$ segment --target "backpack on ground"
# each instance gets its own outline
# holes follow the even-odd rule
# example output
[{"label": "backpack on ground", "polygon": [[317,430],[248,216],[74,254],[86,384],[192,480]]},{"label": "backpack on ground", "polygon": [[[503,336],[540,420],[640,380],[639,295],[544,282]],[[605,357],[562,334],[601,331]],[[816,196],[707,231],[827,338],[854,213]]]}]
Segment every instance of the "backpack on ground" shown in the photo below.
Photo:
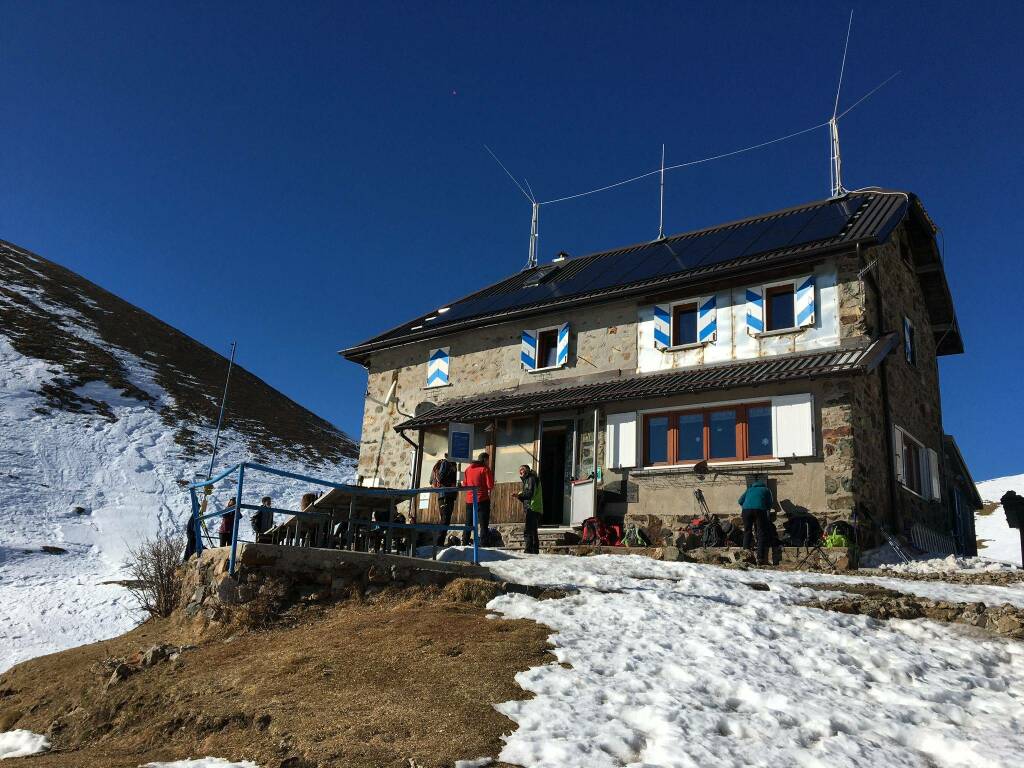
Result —
[{"label": "backpack on ground", "polygon": [[582,528],[581,542],[586,545],[596,546],[609,545],[610,541],[608,529],[606,525],[597,517],[590,517],[583,521]]},{"label": "backpack on ground", "polygon": [[701,532],[701,546],[705,548],[721,547],[725,541],[725,535],[721,523],[717,517],[712,517],[704,522]]},{"label": "backpack on ground", "polygon": [[626,526],[623,538],[623,544],[627,547],[646,547],[650,545],[650,541],[646,534],[635,524],[631,523]]},{"label": "backpack on ground", "polygon": [[812,546],[820,542],[822,538],[822,530],[820,524],[816,518],[810,515],[801,515],[794,517],[790,517],[783,526],[789,545],[796,547],[805,547]]}]

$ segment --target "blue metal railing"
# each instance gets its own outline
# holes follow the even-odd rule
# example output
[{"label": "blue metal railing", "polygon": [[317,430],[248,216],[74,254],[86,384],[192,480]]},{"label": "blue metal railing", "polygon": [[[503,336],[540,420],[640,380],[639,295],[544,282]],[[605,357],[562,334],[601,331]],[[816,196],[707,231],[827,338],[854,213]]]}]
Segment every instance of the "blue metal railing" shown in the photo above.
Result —
[{"label": "blue metal railing", "polygon": [[[393,531],[397,529],[408,530],[412,536],[414,552],[415,534],[421,531],[461,530],[466,535],[472,534],[473,546],[473,564],[479,564],[478,490],[474,487],[425,488],[403,489],[371,488],[335,482],[250,462],[241,462],[207,480],[197,481],[187,486],[190,496],[197,555],[204,549],[202,536],[205,520],[222,517],[234,511],[230,546],[229,573],[234,576],[235,570],[242,510],[266,510],[299,518],[303,517],[321,519],[332,517],[327,513],[289,510],[243,503],[243,493],[246,470],[268,474],[329,488],[342,490],[354,496],[391,498],[410,501],[420,493],[449,494],[464,492],[470,493],[472,502],[472,522],[467,521],[460,525],[412,523],[397,523],[391,517],[395,504],[390,505],[388,521],[368,520],[348,518],[351,533],[351,524],[365,525],[374,529],[385,529],[385,548],[390,551]],[[214,485],[237,472],[233,509],[202,514],[197,490],[203,490],[208,495]],[[348,545],[352,547],[354,543],[350,538]]]}]

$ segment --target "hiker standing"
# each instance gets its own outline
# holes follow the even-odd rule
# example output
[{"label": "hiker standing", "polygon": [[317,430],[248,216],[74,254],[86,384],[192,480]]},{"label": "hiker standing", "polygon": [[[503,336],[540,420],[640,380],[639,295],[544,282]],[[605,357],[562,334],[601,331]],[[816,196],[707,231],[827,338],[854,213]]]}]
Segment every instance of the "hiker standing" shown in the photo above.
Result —
[{"label": "hiker standing", "polygon": [[250,523],[254,533],[254,537],[257,538],[271,529],[274,523],[274,514],[271,508],[271,504],[272,500],[270,496],[264,496],[261,500],[261,507],[250,516]]},{"label": "hiker standing", "polygon": [[769,543],[769,511],[774,505],[772,494],[764,480],[758,479],[749,486],[739,499],[744,530],[743,535],[743,549],[751,550],[751,542],[752,532],[756,532],[757,544],[757,565],[767,565],[767,551]]},{"label": "hiker standing", "polygon": [[224,547],[229,545],[232,537],[237,510],[235,508],[235,499],[232,498],[228,500],[225,512],[222,514],[219,529],[219,546]]},{"label": "hiker standing", "polygon": [[[455,463],[450,460],[446,452],[443,458],[437,461],[432,470],[430,480],[432,488],[454,488],[457,484],[457,469]],[[450,526],[457,496],[457,492],[439,494],[438,501],[441,525]],[[439,547],[445,545],[449,530],[440,530],[436,543]]]},{"label": "hiker standing", "polygon": [[[477,520],[480,536],[479,545],[484,546],[489,528],[490,510],[490,493],[494,487],[494,478],[489,466],[489,456],[486,452],[479,454],[476,460],[471,463],[465,472],[464,481],[465,486],[476,489],[477,499]],[[467,522],[471,522],[473,497],[472,491],[466,491],[466,508]],[[463,535],[463,545],[467,545],[469,541],[468,534]]]},{"label": "hiker standing", "polygon": [[196,552],[196,522],[194,517],[190,514],[185,525],[186,535],[186,546],[182,563],[187,562]]},{"label": "hiker standing", "polygon": [[525,519],[524,538],[524,552],[530,554],[539,554],[539,520],[543,510],[543,504],[540,480],[536,473],[526,464],[519,467],[519,475],[522,481],[522,491],[515,496],[523,502]]}]

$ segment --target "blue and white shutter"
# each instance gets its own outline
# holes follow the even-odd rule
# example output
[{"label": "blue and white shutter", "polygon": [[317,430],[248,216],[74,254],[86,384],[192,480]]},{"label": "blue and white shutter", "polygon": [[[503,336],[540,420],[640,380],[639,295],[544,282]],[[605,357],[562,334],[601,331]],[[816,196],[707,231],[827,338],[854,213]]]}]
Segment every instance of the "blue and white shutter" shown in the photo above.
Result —
[{"label": "blue and white shutter", "polygon": [[796,323],[797,327],[813,326],[815,322],[815,279],[812,275],[797,281],[795,297],[795,309]]},{"label": "blue and white shutter", "polygon": [[570,327],[568,322],[561,324],[558,330],[557,341],[556,366],[563,366],[567,364],[569,347],[569,331]]},{"label": "blue and white shutter", "polygon": [[528,370],[535,370],[537,366],[536,364],[537,352],[537,336],[536,331],[530,330],[522,331],[521,340],[521,363],[524,368]]},{"label": "blue and white shutter", "polygon": [[445,386],[449,384],[449,364],[450,358],[449,353],[450,347],[431,349],[428,357],[427,378],[427,387],[432,387]]},{"label": "blue and white shutter", "polygon": [[671,309],[669,305],[656,305],[654,308],[654,346],[658,349],[665,349],[671,346]]},{"label": "blue and white shutter", "polygon": [[746,325],[748,334],[753,335],[763,333],[765,329],[764,312],[764,294],[763,287],[758,286],[746,289]]},{"label": "blue and white shutter", "polygon": [[714,342],[717,337],[717,308],[716,295],[707,297],[703,297],[698,300],[697,338],[699,343],[705,343]]}]

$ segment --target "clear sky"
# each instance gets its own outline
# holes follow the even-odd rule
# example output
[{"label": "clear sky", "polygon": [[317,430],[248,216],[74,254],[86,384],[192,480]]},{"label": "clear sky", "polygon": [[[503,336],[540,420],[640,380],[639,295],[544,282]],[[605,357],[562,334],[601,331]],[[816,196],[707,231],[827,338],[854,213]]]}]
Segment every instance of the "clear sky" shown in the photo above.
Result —
[{"label": "clear sky", "polygon": [[[781,136],[825,121],[831,114],[850,2],[764,3],[300,3],[0,2],[0,236],[66,265],[220,351],[237,338],[241,363],[290,396],[358,437],[366,373],[335,351],[519,269],[526,260],[530,207],[482,148],[486,143],[545,200],[656,168],[664,141],[669,163],[684,162]],[[842,121],[845,185],[878,185],[915,191],[943,232],[945,261],[968,352],[941,360],[945,426],[957,438],[977,479],[1024,472],[1024,409],[1019,407],[1024,353],[1019,330],[1024,218],[1021,214],[1024,14],[1021,3],[857,3],[841,109],[899,69],[902,74]],[[669,174],[666,198],[666,231],[680,232],[829,196],[827,135],[823,129],[770,148]],[[542,261],[564,249],[575,256],[657,236],[657,180],[543,209],[540,246]]]}]

